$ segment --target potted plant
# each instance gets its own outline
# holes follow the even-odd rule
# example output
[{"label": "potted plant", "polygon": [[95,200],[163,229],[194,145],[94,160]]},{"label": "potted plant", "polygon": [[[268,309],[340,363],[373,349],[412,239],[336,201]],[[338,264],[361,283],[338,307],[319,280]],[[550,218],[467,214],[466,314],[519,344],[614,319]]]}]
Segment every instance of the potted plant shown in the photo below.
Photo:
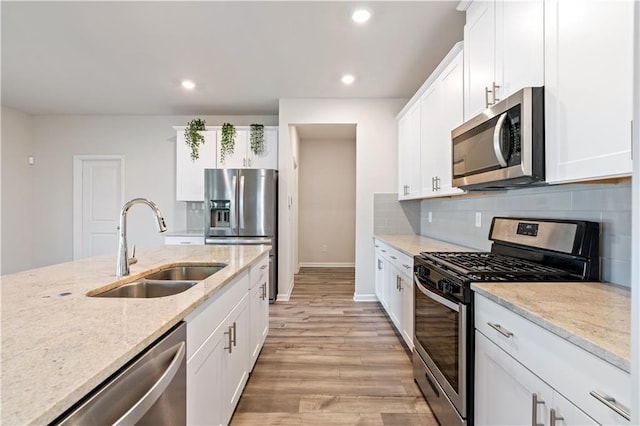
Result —
[{"label": "potted plant", "polygon": [[224,123],[222,127],[221,134],[220,160],[223,164],[227,156],[233,154],[235,146],[236,130],[234,125],[230,123]]},{"label": "potted plant", "polygon": [[205,140],[203,135],[199,132],[205,131],[205,120],[199,119],[193,119],[187,124],[184,135],[186,143],[191,149],[191,156],[192,162],[199,158],[199,146],[204,143]]},{"label": "potted plant", "polygon": [[250,124],[250,144],[251,150],[255,155],[259,155],[263,154],[265,149],[264,144],[264,125],[260,124]]}]

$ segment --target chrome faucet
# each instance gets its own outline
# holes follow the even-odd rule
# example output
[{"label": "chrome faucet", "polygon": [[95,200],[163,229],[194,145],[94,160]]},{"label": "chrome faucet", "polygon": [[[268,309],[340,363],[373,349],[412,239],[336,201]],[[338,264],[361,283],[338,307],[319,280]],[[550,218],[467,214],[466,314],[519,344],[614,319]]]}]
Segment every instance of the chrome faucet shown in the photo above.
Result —
[{"label": "chrome faucet", "polygon": [[159,232],[164,232],[167,230],[165,222],[159,209],[155,203],[145,198],[135,198],[124,204],[120,213],[120,219],[118,228],[119,232],[119,241],[117,262],[116,275],[118,278],[129,275],[129,265],[136,262],[135,255],[135,245],[133,249],[134,257],[128,259],[128,252],[126,232],[126,218],[128,210],[135,204],[139,204],[140,203],[148,205],[153,211],[155,215]]}]

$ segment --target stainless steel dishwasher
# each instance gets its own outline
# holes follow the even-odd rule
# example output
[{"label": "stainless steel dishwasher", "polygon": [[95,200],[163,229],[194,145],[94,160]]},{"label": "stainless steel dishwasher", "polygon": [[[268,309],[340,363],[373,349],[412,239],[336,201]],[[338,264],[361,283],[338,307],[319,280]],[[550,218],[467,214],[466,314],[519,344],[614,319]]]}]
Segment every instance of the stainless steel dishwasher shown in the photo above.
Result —
[{"label": "stainless steel dishwasher", "polygon": [[101,385],[52,424],[64,425],[186,425],[186,323],[181,322],[137,357]]}]

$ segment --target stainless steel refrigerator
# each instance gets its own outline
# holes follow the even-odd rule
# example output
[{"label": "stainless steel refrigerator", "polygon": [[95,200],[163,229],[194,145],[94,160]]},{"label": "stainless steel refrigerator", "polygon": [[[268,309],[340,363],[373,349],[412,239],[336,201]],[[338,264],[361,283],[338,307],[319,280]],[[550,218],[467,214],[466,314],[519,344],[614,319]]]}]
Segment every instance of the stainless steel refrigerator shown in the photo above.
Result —
[{"label": "stainless steel refrigerator", "polygon": [[206,244],[270,244],[272,248],[270,254],[269,300],[272,304],[275,300],[277,293],[277,171],[266,169],[205,169],[205,222],[204,227]]}]

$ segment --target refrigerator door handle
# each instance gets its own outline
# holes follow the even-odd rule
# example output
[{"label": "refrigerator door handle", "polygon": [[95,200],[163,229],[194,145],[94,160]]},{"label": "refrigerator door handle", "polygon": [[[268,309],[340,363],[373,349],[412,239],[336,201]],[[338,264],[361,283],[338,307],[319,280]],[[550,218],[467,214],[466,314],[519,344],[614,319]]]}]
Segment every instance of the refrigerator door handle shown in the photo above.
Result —
[{"label": "refrigerator door handle", "polygon": [[244,185],[244,175],[240,175],[240,182],[239,203],[239,217],[240,229],[244,229]]},{"label": "refrigerator door handle", "polygon": [[[236,209],[231,207],[230,212],[230,226],[234,232],[235,232],[237,228],[236,217]],[[237,192],[237,177],[234,173],[234,175],[232,178],[232,194],[236,194]]]}]

